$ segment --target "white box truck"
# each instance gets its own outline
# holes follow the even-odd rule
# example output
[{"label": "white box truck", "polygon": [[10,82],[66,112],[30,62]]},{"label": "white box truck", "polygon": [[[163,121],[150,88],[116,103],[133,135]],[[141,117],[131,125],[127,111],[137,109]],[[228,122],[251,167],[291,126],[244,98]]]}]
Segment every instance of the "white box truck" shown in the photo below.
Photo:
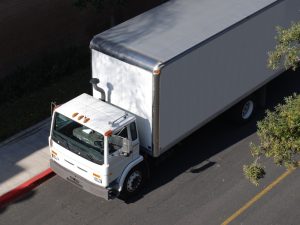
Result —
[{"label": "white box truck", "polygon": [[54,110],[49,142],[51,155],[50,166],[57,174],[79,187],[98,196],[109,199],[120,194],[126,197],[133,195],[140,190],[148,172],[146,158],[156,158],[193,132],[237,103],[238,119],[248,120],[254,112],[258,90],[283,71],[271,71],[266,68],[267,52],[274,47],[275,26],[288,26],[290,22],[300,20],[300,0],[171,0],[166,3],[95,36],[91,41],[92,73],[93,96],[83,94],[63,104]]}]

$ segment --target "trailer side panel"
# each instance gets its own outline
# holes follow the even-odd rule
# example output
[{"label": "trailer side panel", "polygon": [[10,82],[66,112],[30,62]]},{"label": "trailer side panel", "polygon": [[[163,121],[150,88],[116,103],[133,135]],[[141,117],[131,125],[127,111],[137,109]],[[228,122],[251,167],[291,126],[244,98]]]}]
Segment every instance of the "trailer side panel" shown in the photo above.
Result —
[{"label": "trailer side panel", "polygon": [[[237,24],[203,43],[189,52],[175,59],[163,68],[160,79],[160,88],[159,137],[160,153],[162,153],[178,141],[197,129],[232,105],[239,100],[258,88],[269,80],[275,77],[279,73],[267,69],[267,52],[274,47],[275,25],[288,26],[291,21],[296,21],[300,19],[300,4],[299,0],[287,0],[280,2]],[[201,27],[194,27],[200,31],[201,33]]]}]

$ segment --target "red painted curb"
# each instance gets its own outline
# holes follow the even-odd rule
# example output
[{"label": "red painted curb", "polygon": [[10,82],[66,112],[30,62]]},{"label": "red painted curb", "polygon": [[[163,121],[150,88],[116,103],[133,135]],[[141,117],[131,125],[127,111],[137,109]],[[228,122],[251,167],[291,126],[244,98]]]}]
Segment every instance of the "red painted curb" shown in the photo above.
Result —
[{"label": "red painted curb", "polygon": [[1,196],[0,197],[0,207],[2,207],[6,205],[10,202],[19,197],[25,193],[33,189],[40,184],[50,178],[56,174],[51,170],[53,169],[48,168],[48,169],[35,176],[29,180],[20,185],[6,193]]}]

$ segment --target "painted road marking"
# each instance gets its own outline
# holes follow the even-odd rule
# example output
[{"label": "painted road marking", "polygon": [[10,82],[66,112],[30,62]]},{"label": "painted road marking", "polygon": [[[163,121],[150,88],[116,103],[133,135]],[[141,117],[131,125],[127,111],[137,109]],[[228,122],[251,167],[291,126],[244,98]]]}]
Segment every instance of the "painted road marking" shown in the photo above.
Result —
[{"label": "painted road marking", "polygon": [[259,193],[256,195],[242,207],[229,217],[220,225],[227,225],[235,219],[250,207],[257,201],[261,198],[271,190],[286,177],[290,174],[296,169],[294,168],[289,170],[288,170],[280,176],[275,180]]}]

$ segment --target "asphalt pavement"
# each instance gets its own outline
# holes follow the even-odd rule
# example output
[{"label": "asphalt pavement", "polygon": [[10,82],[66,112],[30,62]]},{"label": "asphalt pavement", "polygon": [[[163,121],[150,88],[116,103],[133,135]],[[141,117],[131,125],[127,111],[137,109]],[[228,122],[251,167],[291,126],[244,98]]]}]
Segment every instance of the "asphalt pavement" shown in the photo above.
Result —
[{"label": "asphalt pavement", "polygon": [[[127,202],[116,199],[112,201],[105,201],[81,190],[56,176],[47,181],[21,198],[4,208],[0,212],[0,224],[10,225],[27,224],[31,225],[40,224],[54,225],[59,224],[124,224],[128,225],[155,224],[221,224],[227,221],[233,215],[238,215],[229,224],[262,224],[295,225],[300,223],[299,196],[300,180],[299,168],[284,176],[280,182],[275,181],[287,171],[283,168],[275,167],[269,160],[265,160],[267,173],[259,187],[255,187],[246,180],[242,173],[242,166],[252,160],[249,151],[249,142],[257,142],[256,131],[256,120],[263,117],[263,112],[260,112],[253,122],[240,126],[236,126],[221,116],[196,132],[174,147],[174,151],[154,170],[152,176],[142,194]],[[295,92],[300,92],[300,74],[289,72],[280,76],[269,85],[268,92],[268,107],[272,107],[281,101],[283,97]]]}]

